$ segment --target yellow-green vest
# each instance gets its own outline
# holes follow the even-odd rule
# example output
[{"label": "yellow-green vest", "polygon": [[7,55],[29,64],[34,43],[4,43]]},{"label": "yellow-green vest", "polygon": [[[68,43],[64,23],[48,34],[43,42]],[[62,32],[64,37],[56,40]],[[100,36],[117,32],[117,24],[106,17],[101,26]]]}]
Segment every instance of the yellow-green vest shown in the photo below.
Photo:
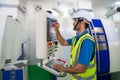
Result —
[{"label": "yellow-green vest", "polygon": [[[85,72],[83,73],[76,74],[72,75],[72,76],[71,80],[97,80],[96,77],[96,64],[95,60],[96,46],[94,49],[94,57],[90,62],[89,64],[91,65],[87,66],[87,68]],[[85,34],[79,38],[78,42],[76,44],[76,40],[75,36],[72,40],[72,45],[71,56],[70,63],[71,67],[77,64],[78,58],[80,54],[79,55],[80,51],[80,50],[82,43],[85,39],[89,39],[95,43],[93,39],[89,34],[90,33],[87,33]]]}]

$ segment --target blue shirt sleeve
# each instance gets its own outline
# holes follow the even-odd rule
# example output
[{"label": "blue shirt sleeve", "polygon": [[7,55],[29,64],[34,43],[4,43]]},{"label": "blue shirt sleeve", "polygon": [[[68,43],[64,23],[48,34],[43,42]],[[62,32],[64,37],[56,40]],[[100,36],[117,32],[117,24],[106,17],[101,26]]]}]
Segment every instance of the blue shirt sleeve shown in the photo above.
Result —
[{"label": "blue shirt sleeve", "polygon": [[66,40],[69,45],[72,45],[72,38]]},{"label": "blue shirt sleeve", "polygon": [[82,44],[79,57],[78,59],[78,63],[81,64],[88,66],[93,54],[95,45],[94,42],[90,41],[92,40],[86,39],[85,39]]}]

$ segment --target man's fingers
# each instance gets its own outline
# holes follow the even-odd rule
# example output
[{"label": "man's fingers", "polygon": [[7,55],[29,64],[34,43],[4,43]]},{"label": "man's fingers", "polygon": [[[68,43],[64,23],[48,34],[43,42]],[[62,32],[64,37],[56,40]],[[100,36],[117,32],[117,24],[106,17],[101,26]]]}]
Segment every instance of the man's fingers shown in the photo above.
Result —
[{"label": "man's fingers", "polygon": [[58,64],[54,64],[53,67],[53,68],[57,68],[58,66]]},{"label": "man's fingers", "polygon": [[59,27],[59,23],[58,22],[54,22],[53,25],[55,27]]}]

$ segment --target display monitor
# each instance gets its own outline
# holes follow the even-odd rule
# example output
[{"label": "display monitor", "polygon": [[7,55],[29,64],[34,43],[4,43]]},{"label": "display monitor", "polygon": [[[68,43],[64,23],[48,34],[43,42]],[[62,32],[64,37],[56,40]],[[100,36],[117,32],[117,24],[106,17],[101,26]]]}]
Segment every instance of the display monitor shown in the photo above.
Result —
[{"label": "display monitor", "polygon": [[47,41],[48,41],[56,40],[56,37],[53,25],[53,23],[57,21],[56,19],[47,17]]}]

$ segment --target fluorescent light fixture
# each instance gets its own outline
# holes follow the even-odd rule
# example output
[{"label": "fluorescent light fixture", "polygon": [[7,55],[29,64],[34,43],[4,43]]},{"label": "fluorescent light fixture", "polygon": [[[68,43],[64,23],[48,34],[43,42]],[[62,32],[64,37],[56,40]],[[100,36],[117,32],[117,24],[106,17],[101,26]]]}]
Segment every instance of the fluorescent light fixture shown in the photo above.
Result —
[{"label": "fluorescent light fixture", "polygon": [[120,5],[120,1],[118,2],[116,2],[115,5]]}]

